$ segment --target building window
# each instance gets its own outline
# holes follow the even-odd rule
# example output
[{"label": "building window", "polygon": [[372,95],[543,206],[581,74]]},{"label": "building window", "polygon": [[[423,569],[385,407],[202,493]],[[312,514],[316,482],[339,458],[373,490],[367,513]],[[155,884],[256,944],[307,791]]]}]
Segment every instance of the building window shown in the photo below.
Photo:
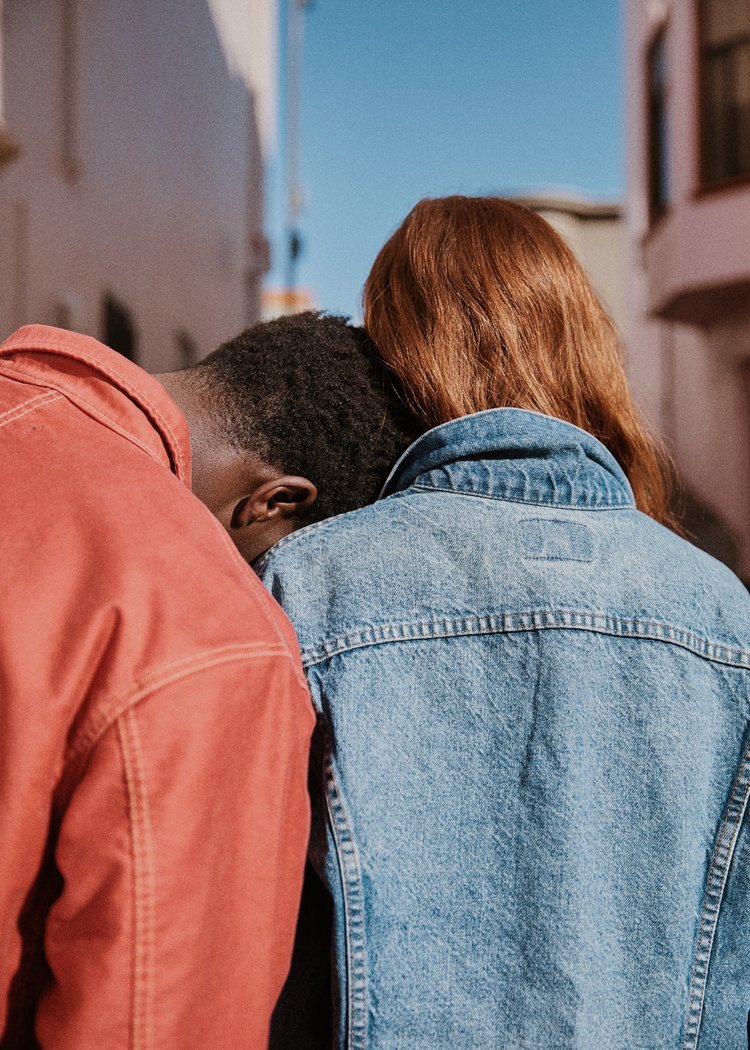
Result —
[{"label": "building window", "polygon": [[7,162],[13,159],[18,153],[18,144],[9,132],[5,124],[3,106],[3,90],[4,84],[3,61],[4,15],[3,0],[0,0],[0,168]]},{"label": "building window", "polygon": [[702,170],[704,185],[714,185],[750,176],[750,3],[746,0],[701,0],[700,9],[702,108]]},{"label": "building window", "polygon": [[130,312],[114,296],[108,295],[103,299],[102,310],[103,315],[102,324],[103,335],[102,340],[105,344],[132,361],[136,361],[136,337],[134,325]]},{"label": "building window", "polygon": [[648,127],[649,145],[648,153],[649,171],[649,208],[651,220],[655,220],[666,211],[670,200],[668,90],[666,39],[666,29],[662,28],[653,40],[647,54]]}]

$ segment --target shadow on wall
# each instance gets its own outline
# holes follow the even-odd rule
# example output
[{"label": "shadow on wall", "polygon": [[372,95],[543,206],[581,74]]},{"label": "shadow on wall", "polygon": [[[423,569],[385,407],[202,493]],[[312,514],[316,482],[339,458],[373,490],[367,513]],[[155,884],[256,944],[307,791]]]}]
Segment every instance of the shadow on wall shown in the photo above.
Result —
[{"label": "shadow on wall", "polygon": [[[739,564],[737,544],[732,532],[720,518],[688,491],[684,492],[680,507],[680,519],[688,539],[701,549],[728,566],[733,572],[737,573]],[[750,588],[750,581],[744,580],[745,585]]]}]

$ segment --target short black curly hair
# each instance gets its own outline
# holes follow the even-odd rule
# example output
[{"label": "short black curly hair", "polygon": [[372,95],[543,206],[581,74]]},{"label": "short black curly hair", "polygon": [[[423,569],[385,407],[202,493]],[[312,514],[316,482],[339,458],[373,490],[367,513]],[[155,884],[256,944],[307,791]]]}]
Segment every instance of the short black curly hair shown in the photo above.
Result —
[{"label": "short black curly hair", "polygon": [[196,366],[215,398],[227,439],[240,451],[252,453],[281,472],[307,477],[318,487],[318,498],[305,512],[304,524],[359,508],[375,500],[395,460],[425,429],[405,407],[396,380],[377,359],[364,329],[349,324],[343,317],[310,311],[259,323],[225,343]]}]

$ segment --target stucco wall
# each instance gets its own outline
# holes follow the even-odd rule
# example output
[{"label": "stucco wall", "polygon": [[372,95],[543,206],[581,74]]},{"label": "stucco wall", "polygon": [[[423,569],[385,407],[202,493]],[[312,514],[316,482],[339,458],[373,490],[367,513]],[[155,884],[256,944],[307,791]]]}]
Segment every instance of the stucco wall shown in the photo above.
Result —
[{"label": "stucco wall", "polygon": [[[101,336],[101,298],[109,291],[131,311],[139,337],[139,362],[154,371],[180,363],[175,335],[182,330],[193,337],[201,355],[245,325],[257,306],[263,258],[262,223],[262,161],[252,98],[242,80],[229,72],[206,0],[66,0],[5,0],[5,118],[21,147],[21,155],[0,172],[0,244],[5,260],[0,272],[0,335],[28,321],[54,322],[66,315],[71,327]],[[68,127],[72,119],[76,176],[66,167],[64,137],[66,93],[63,59],[63,18],[75,27],[73,98],[68,98]]]},{"label": "stucco wall", "polygon": [[560,232],[574,252],[589,276],[598,296],[617,326],[620,333],[624,335],[627,319],[625,300],[626,275],[625,268],[625,237],[624,224],[619,215],[600,217],[578,214],[574,210],[576,201],[572,197],[567,203],[567,208],[541,207],[536,210]]}]

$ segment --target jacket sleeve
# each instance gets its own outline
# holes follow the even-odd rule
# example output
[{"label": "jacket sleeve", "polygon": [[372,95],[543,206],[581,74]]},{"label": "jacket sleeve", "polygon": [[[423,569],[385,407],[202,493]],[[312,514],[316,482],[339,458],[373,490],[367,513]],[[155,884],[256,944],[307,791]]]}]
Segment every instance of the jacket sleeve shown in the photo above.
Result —
[{"label": "jacket sleeve", "polygon": [[313,715],[300,674],[288,654],[229,659],[186,672],[120,712],[96,743],[64,813],[55,854],[65,888],[48,916],[44,947],[53,977],[39,1005],[36,1034],[45,1050],[118,1048],[179,1050],[190,1047],[262,1048],[267,1045],[270,1016],[289,967],[308,836],[307,762]]}]

